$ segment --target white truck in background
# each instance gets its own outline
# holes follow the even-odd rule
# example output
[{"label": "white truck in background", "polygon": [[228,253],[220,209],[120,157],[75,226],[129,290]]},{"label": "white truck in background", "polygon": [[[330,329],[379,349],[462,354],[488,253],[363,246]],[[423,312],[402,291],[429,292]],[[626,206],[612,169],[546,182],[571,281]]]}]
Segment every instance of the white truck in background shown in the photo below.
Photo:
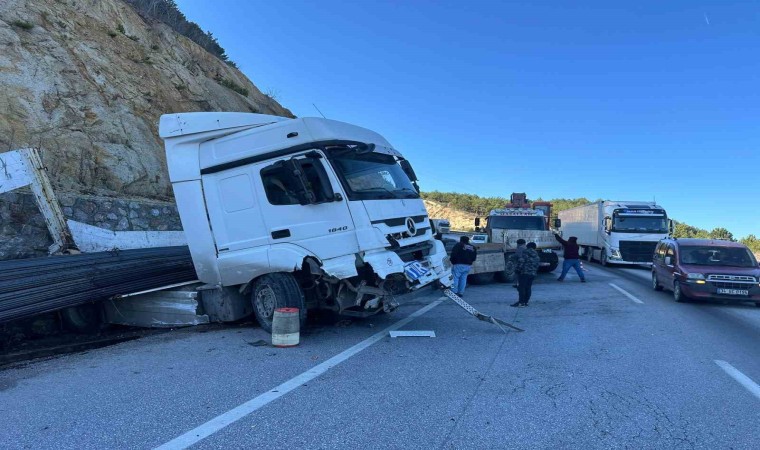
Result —
[{"label": "white truck in background", "polygon": [[448,219],[430,219],[431,224],[435,233],[447,234],[450,233],[451,229],[450,223]]},{"label": "white truck in background", "polygon": [[396,297],[435,283],[448,287],[451,283],[451,266],[442,242],[434,239],[426,209],[419,195],[415,173],[408,161],[379,134],[357,126],[321,118],[288,118],[250,113],[186,113],[162,115],[158,132],[165,142],[169,175],[197,274],[208,290],[224,291],[225,320],[236,320],[252,311],[263,328],[271,332],[273,312],[278,307],[299,307],[303,324],[308,309],[326,309],[345,315],[364,317],[397,307]]},{"label": "white truck in background", "polygon": [[648,265],[652,263],[655,246],[660,240],[669,236],[672,229],[672,222],[668,218],[665,209],[654,202],[632,201],[602,201],[558,212],[562,237],[566,239],[571,236],[576,236],[583,255],[590,261],[597,260],[603,265],[614,264],[627,264]]}]

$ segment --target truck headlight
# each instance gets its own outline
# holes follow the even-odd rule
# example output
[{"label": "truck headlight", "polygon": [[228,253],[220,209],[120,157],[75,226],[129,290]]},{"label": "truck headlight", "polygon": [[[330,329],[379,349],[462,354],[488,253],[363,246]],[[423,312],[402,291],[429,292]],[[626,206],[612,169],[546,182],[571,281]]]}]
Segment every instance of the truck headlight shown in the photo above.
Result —
[{"label": "truck headlight", "polygon": [[551,249],[545,248],[547,249],[542,249],[542,252],[545,253],[551,253],[554,251]]},{"label": "truck headlight", "polygon": [[611,249],[611,257],[617,259],[621,259],[622,257],[619,250],[617,249]]}]

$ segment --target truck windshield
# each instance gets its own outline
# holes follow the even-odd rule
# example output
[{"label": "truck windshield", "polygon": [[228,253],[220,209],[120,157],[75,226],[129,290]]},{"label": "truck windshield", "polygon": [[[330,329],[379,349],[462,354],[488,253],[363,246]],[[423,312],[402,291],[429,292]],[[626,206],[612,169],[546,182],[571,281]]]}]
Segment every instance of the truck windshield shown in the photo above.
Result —
[{"label": "truck windshield", "polygon": [[625,215],[615,215],[612,231],[616,232],[641,233],[668,233],[667,220],[665,216],[641,215],[643,216]]},{"label": "truck windshield", "polygon": [[543,217],[537,216],[490,216],[488,219],[488,226],[492,229],[528,230],[545,230],[545,222]]},{"label": "truck windshield", "polygon": [[684,264],[708,266],[754,267],[756,267],[757,263],[754,257],[748,249],[739,247],[721,247],[699,246],[680,246],[680,262]]},{"label": "truck windshield", "polygon": [[333,151],[331,160],[342,181],[351,199],[367,200],[374,199],[391,199],[395,198],[414,199],[419,198],[419,194],[406,174],[393,156],[379,153],[358,153],[354,151]]}]

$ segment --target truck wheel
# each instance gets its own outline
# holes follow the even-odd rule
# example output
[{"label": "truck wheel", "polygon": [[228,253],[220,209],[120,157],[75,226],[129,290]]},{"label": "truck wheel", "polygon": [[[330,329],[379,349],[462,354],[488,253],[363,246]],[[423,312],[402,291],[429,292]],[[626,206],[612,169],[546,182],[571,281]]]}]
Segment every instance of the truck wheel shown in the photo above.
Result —
[{"label": "truck wheel", "polygon": [[481,285],[486,284],[492,281],[495,273],[480,273],[474,274],[469,276],[470,282],[475,285]]},{"label": "truck wheel", "polygon": [[85,304],[77,306],[66,308],[61,311],[61,315],[62,321],[66,329],[79,333],[92,334],[100,331],[103,322],[100,305],[94,304]]},{"label": "truck wheel", "polygon": [[538,272],[543,273],[548,273],[554,271],[558,266],[558,262],[553,262],[547,267],[540,267],[538,270]]},{"label": "truck wheel", "polygon": [[674,282],[673,293],[675,301],[680,303],[684,303],[688,301],[688,299],[685,294],[681,291],[680,283],[677,281]]},{"label": "truck wheel", "polygon": [[272,332],[272,322],[275,309],[286,307],[292,307],[299,308],[300,316],[300,324],[302,328],[306,322],[307,312],[304,295],[298,282],[292,274],[286,273],[273,273],[262,276],[255,281],[251,290],[251,297],[254,313],[262,329],[270,333]]},{"label": "truck wheel", "polygon": [[588,262],[593,262],[593,248],[589,247],[586,247],[585,252],[586,250],[586,255],[585,255]]},{"label": "truck wheel", "polygon": [[603,267],[607,267],[608,265],[608,261],[605,249],[601,251],[600,263]]},{"label": "truck wheel", "polygon": [[497,282],[504,283],[509,283],[514,281],[515,278],[514,267],[513,265],[505,255],[505,269],[501,271],[495,272],[495,278]]},{"label": "truck wheel", "polygon": [[652,275],[652,286],[655,291],[661,291],[663,290],[663,286],[659,284],[656,274],[653,270]]}]

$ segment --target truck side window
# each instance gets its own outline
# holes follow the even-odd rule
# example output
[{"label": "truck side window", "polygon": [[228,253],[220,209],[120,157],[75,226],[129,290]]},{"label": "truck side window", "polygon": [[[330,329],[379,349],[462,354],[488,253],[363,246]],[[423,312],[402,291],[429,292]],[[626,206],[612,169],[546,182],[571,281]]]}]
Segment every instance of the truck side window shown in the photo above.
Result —
[{"label": "truck side window", "polygon": [[296,188],[293,177],[289,175],[284,167],[278,166],[270,166],[261,170],[261,175],[267,198],[270,204],[275,205],[293,205],[300,204],[296,192]]},{"label": "truck side window", "polygon": [[[300,204],[298,193],[300,181],[290,173],[286,167],[276,164],[261,169],[261,175],[267,198],[271,205],[296,205]],[[332,200],[334,195],[326,172],[318,159],[310,158],[298,159],[299,165],[303,172],[307,189],[314,193],[314,203],[323,203]]]}]

